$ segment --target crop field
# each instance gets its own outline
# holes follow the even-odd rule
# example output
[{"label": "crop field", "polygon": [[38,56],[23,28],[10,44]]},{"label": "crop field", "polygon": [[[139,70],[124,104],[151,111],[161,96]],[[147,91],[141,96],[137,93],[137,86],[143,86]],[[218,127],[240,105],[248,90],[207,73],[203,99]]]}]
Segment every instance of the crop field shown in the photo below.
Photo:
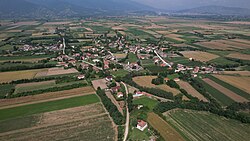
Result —
[{"label": "crop field", "polygon": [[149,113],[148,116],[148,121],[151,126],[160,133],[162,137],[166,140],[177,141],[184,141],[184,138],[172,127],[165,121],[159,117],[159,116],[154,113]]},{"label": "crop field", "polygon": [[50,101],[67,98],[79,96],[89,95],[90,94],[94,94],[95,92],[93,88],[94,87],[88,86],[86,87],[78,88],[74,89],[61,91],[55,92],[51,92],[38,95],[22,97],[9,99],[1,99],[0,102],[0,109],[6,108],[15,107],[22,105],[24,105],[28,103],[30,104],[39,103],[43,102]]},{"label": "crop field", "polygon": [[0,83],[9,82],[22,79],[31,79],[33,78],[39,73],[46,71],[48,69],[36,69],[32,70],[28,70],[20,71],[4,72],[1,72],[0,75]]},{"label": "crop field", "polygon": [[[14,56],[6,57],[0,56],[0,62],[13,61],[17,61],[32,62],[37,62],[37,61],[52,57],[51,55],[40,55],[36,56]],[[1,48],[2,50],[2,47]]]},{"label": "crop field", "polygon": [[250,94],[250,86],[249,88],[250,77],[244,77],[246,76],[242,77],[235,76],[221,75],[214,75],[214,77],[215,77],[232,85]]},{"label": "crop field", "polygon": [[234,50],[233,47],[234,46],[229,45],[214,41],[209,41],[211,42],[200,42],[196,44],[199,45],[200,45],[210,49],[225,50]]},{"label": "crop field", "polygon": [[219,57],[218,55],[213,54],[205,52],[197,51],[182,51],[181,53],[187,58],[193,58],[193,59],[198,61],[205,62],[212,60]]},{"label": "crop field", "polygon": [[248,141],[250,137],[250,125],[248,124],[244,124],[234,120],[223,117],[206,112],[200,112],[189,110],[183,110],[179,109],[181,110],[173,110],[167,113],[164,113],[167,119],[168,123],[169,123],[187,138],[187,140],[193,140],[212,141],[210,140],[217,141],[230,141],[228,140],[235,141]]},{"label": "crop field", "polygon": [[4,85],[0,85],[0,97],[3,97],[10,93],[12,90],[13,89],[15,88],[15,85],[11,84],[2,84]]},{"label": "crop field", "polygon": [[[107,114],[104,110],[101,104],[93,104],[72,108],[55,111],[49,112],[33,115],[27,117],[15,119],[10,119],[4,122],[0,121],[1,126],[6,128],[1,128],[0,139],[3,140],[48,140],[60,139],[61,140],[95,140],[110,141],[115,140],[116,134],[112,123]],[[9,124],[12,126],[6,126],[6,123],[14,123],[22,123],[22,125],[18,124]],[[33,123],[30,123],[27,119],[33,120]]]},{"label": "crop field", "polygon": [[250,76],[250,71],[223,71],[222,74],[228,75],[241,76]]},{"label": "crop field", "polygon": [[117,59],[124,58],[128,55],[126,54],[114,54],[114,55]]},{"label": "crop field", "polygon": [[237,102],[248,102],[248,100],[242,97],[228,89],[220,85],[212,80],[208,78],[206,78],[202,80],[204,81],[208,84],[216,89],[230,98]]},{"label": "crop field", "polygon": [[205,82],[201,79],[195,79],[198,81],[202,84],[204,88],[212,97],[216,99],[216,101],[222,105],[223,106],[228,106],[232,104],[233,103],[235,102],[230,98],[216,89]]},{"label": "crop field", "polygon": [[191,96],[196,97],[200,100],[205,101],[203,102],[208,102],[208,100],[201,94],[195,89],[187,82],[183,81],[180,81],[176,83],[183,89],[186,90],[188,94],[193,95]]},{"label": "crop field", "polygon": [[227,57],[232,58],[234,58],[244,60],[250,60],[250,55],[246,54],[234,53],[227,55]]},{"label": "crop field", "polygon": [[69,69],[59,68],[50,68],[41,72],[37,73],[35,77],[42,77],[49,76],[60,75],[67,74],[78,73],[78,71],[74,68]]},{"label": "crop field", "polygon": [[145,87],[154,88],[158,88],[168,92],[172,92],[175,96],[176,95],[180,93],[180,91],[174,88],[172,88],[165,84],[161,85],[155,85],[151,83],[153,78],[154,79],[157,77],[155,76],[137,76],[139,77],[135,77],[134,76],[133,81],[136,83],[141,86]]}]

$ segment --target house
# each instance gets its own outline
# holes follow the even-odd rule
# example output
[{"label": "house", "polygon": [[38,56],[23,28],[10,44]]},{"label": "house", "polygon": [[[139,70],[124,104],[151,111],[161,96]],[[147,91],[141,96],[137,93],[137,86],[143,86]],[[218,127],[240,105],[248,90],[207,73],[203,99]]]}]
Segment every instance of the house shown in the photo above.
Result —
[{"label": "house", "polygon": [[164,78],[164,81],[167,82],[169,81],[169,78],[165,77],[167,78]]},{"label": "house", "polygon": [[108,76],[104,79],[106,79],[106,81],[112,81],[112,79],[113,81],[112,76]]},{"label": "house", "polygon": [[181,80],[179,78],[175,78],[174,81],[177,82]]},{"label": "house", "polygon": [[122,92],[118,92],[117,95],[118,98],[122,98],[124,96]]},{"label": "house", "polygon": [[120,88],[121,90],[121,87],[119,86],[115,86],[117,87],[112,87],[111,90],[112,93],[115,93],[119,91]]},{"label": "house", "polygon": [[138,97],[143,96],[143,92],[138,91],[134,93],[133,97]]},{"label": "house", "polygon": [[85,75],[79,75],[78,78],[80,80],[84,79],[85,77]]},{"label": "house", "polygon": [[138,120],[137,127],[135,127],[141,131],[144,131],[148,126],[147,122],[146,122],[142,120]]}]

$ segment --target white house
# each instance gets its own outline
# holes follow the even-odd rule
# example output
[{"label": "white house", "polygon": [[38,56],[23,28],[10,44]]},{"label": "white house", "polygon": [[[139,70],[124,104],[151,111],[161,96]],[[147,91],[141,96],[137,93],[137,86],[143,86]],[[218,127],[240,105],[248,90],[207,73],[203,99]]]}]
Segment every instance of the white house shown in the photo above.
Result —
[{"label": "white house", "polygon": [[142,120],[138,120],[137,127],[135,127],[141,131],[144,131],[148,126],[147,122],[146,122]]}]

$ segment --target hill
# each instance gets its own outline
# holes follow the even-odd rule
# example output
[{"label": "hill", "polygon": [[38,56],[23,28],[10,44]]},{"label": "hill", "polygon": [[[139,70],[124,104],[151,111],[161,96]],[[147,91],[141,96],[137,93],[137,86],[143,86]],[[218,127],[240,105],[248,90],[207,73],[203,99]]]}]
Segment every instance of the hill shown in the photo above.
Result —
[{"label": "hill", "polygon": [[244,8],[232,7],[216,6],[202,6],[204,7],[200,7],[189,9],[183,10],[175,12],[177,14],[186,14],[190,15],[194,14],[193,15],[197,14],[204,15],[228,15],[245,16],[249,16],[250,14],[250,9]]},{"label": "hill", "polygon": [[103,1],[97,0],[83,0],[85,1],[79,0],[0,0],[0,19],[9,19],[32,18],[60,18],[75,17],[84,16],[103,15],[107,15],[122,14],[142,10],[149,10],[153,9],[153,8],[128,0],[107,0]]}]

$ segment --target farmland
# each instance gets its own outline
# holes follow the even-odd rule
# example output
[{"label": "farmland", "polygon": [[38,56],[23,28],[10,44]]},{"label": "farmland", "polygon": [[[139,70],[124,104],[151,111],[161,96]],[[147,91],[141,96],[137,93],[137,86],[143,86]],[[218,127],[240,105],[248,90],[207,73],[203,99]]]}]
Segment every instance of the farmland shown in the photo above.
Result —
[{"label": "farmland", "polygon": [[157,115],[153,113],[149,113],[148,116],[148,121],[151,126],[158,131],[165,140],[182,141],[184,141],[184,138],[172,127],[165,121],[162,119]]},{"label": "farmland", "polygon": [[[9,139],[14,140],[18,139],[19,140],[30,140],[34,139],[45,140],[55,139],[55,138],[59,139],[76,140],[80,139],[95,140],[115,140],[115,132],[113,128],[112,124],[109,118],[105,112],[101,104],[92,104],[78,107],[60,110],[38,114],[22,118],[15,119],[15,120],[11,119],[4,122],[2,120],[0,123],[3,128],[5,124],[7,122],[21,123],[22,121],[22,125],[14,124],[11,126],[1,129],[1,140]],[[29,123],[26,119],[32,119],[33,123]],[[70,127],[70,133],[68,130]],[[26,134],[29,133],[29,135]]]},{"label": "farmland", "polygon": [[37,69],[33,70],[27,70],[21,71],[5,72],[1,72],[0,75],[0,83],[9,82],[22,79],[30,79],[34,78],[37,74],[47,70],[48,69]]},{"label": "farmland", "polygon": [[184,52],[180,52],[187,58],[193,58],[195,60],[202,61],[200,62],[205,62],[218,58],[219,56],[209,53],[205,52],[195,51],[182,51]]},{"label": "farmland", "polygon": [[173,110],[169,112],[164,114],[166,116],[167,120],[173,127],[177,129],[184,134],[185,137],[189,140],[199,140],[208,141],[213,140],[217,141],[228,140],[236,140],[247,141],[249,138],[249,133],[250,131],[249,124],[244,124],[237,121],[228,119],[206,112],[200,112],[189,110]]},{"label": "farmland", "polygon": [[196,90],[187,82],[183,81],[180,81],[176,83],[182,88],[187,91],[187,93],[192,95],[193,97],[197,97],[198,99],[203,101],[206,102],[208,101],[205,97]]},{"label": "farmland", "polygon": [[155,76],[141,76],[137,77],[134,77],[133,80],[135,82],[139,85],[145,87],[154,88],[158,88],[165,91],[170,92],[171,92],[175,95],[179,94],[180,93],[177,89],[169,87],[168,85],[163,85],[165,84],[161,85],[155,85],[151,83],[153,81],[151,80],[157,77]]},{"label": "farmland", "polygon": [[61,99],[68,98],[76,96],[87,95],[96,93],[92,87],[83,87],[81,88],[73,89],[69,90],[54,92],[45,93],[40,95],[29,96],[17,98],[7,99],[1,99],[0,102],[0,109],[2,109],[8,107],[15,107],[20,105],[24,105],[28,103],[30,104],[35,103],[39,103],[43,102],[56,100]]},{"label": "farmland", "polygon": [[230,98],[237,102],[248,102],[248,100],[240,96],[228,89],[220,85],[208,78],[203,79],[205,82],[216,89]]},{"label": "farmland", "polygon": [[250,79],[249,77],[239,77],[235,76],[219,75],[213,75],[217,78],[230,84],[248,93],[250,93],[249,83]]}]

